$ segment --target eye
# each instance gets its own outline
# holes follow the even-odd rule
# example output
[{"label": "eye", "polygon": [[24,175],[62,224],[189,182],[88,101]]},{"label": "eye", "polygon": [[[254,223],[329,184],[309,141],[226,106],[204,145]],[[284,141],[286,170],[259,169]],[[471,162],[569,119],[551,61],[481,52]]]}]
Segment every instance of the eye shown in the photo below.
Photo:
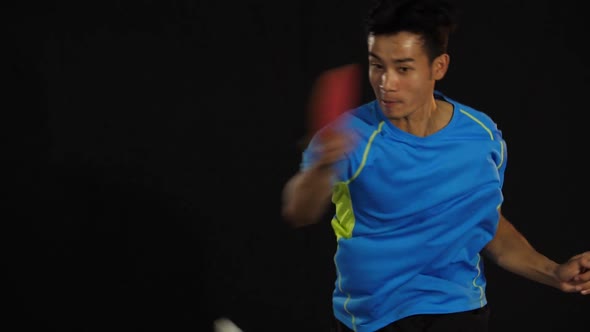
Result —
[{"label": "eye", "polygon": [[411,68],[407,67],[399,67],[398,70],[399,72],[404,73],[405,73],[411,70]]},{"label": "eye", "polygon": [[373,62],[369,64],[371,65],[370,66],[375,68],[378,69],[382,69],[383,67],[382,65],[378,63]]}]

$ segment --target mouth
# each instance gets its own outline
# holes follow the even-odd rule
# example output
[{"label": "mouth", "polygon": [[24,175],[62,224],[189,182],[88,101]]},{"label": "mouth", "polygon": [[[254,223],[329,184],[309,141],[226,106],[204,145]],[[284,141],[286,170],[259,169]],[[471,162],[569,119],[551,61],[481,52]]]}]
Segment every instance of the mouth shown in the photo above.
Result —
[{"label": "mouth", "polygon": [[382,98],[381,103],[386,106],[391,106],[396,105],[402,102],[400,100],[392,99],[383,99]]}]

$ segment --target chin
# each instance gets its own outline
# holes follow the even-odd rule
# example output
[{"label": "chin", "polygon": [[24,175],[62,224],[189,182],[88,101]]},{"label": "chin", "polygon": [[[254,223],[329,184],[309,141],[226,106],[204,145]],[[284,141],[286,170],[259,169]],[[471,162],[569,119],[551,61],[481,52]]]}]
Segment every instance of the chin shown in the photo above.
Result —
[{"label": "chin", "polygon": [[403,113],[403,110],[398,106],[400,105],[391,105],[387,106],[382,103],[380,103],[380,107],[383,113],[388,117],[395,117],[396,115],[399,116]]}]

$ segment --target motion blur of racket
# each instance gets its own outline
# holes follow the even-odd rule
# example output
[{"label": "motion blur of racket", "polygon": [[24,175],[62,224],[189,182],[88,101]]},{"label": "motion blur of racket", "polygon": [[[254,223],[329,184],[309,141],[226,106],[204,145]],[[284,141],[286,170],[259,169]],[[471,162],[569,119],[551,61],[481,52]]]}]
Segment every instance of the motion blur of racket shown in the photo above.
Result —
[{"label": "motion blur of racket", "polygon": [[239,327],[231,320],[230,319],[225,317],[222,317],[214,321],[213,326],[213,332],[243,332],[243,330]]},{"label": "motion blur of racket", "polygon": [[305,148],[313,136],[321,129],[338,118],[344,112],[358,106],[361,94],[361,65],[353,63],[330,69],[321,73],[314,83],[310,96],[307,113],[307,132],[301,144],[301,148]]}]

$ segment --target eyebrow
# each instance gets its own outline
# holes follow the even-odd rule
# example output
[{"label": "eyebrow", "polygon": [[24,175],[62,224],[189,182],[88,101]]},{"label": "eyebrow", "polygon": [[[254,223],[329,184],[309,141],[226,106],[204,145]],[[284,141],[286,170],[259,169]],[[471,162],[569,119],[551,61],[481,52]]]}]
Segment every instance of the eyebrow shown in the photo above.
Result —
[{"label": "eyebrow", "polygon": [[[416,60],[412,58],[401,58],[399,59],[394,59],[393,62],[396,63],[402,63],[413,62]],[[369,56],[376,58],[379,60],[383,60],[380,57],[375,54],[371,52],[369,52]]]}]

